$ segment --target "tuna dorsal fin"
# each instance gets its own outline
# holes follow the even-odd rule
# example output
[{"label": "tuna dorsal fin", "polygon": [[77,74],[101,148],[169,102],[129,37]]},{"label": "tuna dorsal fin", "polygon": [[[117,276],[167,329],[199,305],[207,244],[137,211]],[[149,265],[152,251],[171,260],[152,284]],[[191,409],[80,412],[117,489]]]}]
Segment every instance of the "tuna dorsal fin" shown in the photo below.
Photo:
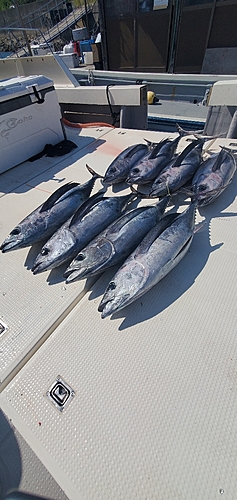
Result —
[{"label": "tuna dorsal fin", "polygon": [[71,220],[69,227],[70,228],[74,225],[78,224],[86,214],[90,211],[92,207],[98,203],[103,197],[103,193],[99,192],[98,192],[85,201],[77,210]]},{"label": "tuna dorsal fin", "polygon": [[172,214],[167,214],[157,223],[155,227],[152,228],[142,241],[140,245],[137,247],[137,251],[135,255],[144,254],[147,252],[152,244],[169,225],[181,214],[175,213]]},{"label": "tuna dorsal fin", "polygon": [[59,201],[61,199],[59,198],[64,199],[65,195],[68,196],[70,191],[79,185],[79,183],[73,182],[68,182],[70,183],[65,184],[58,189],[53,193],[49,197],[43,204],[40,210],[40,212],[42,212],[51,209],[55,203]]},{"label": "tuna dorsal fin", "polygon": [[192,141],[178,156],[174,162],[173,167],[179,167],[182,162],[187,155],[200,143],[200,139],[199,139]]}]

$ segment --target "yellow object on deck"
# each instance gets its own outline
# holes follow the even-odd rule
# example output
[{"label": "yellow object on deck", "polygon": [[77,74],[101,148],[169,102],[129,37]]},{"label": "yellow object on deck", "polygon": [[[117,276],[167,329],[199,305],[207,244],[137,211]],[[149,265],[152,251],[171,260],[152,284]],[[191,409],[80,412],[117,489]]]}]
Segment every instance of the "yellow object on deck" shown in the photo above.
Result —
[{"label": "yellow object on deck", "polygon": [[156,96],[154,92],[152,91],[148,91],[147,94],[147,100],[148,104],[154,104],[156,101]]}]

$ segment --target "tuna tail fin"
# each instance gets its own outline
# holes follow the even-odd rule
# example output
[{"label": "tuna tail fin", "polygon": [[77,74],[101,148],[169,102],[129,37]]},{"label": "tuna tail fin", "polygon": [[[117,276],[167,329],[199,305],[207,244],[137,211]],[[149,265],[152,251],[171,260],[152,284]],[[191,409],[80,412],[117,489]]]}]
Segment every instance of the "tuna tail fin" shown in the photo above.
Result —
[{"label": "tuna tail fin", "polygon": [[139,197],[143,199],[150,199],[157,198],[157,196],[150,196],[149,194],[143,193],[140,192],[133,187],[133,185],[130,185],[130,188],[132,192],[133,193]]},{"label": "tuna tail fin", "polygon": [[158,143],[153,142],[145,138],[144,139],[144,140],[147,144],[148,149],[152,151],[157,145]]},{"label": "tuna tail fin", "polygon": [[181,127],[177,122],[175,125],[177,130],[181,137],[183,137],[187,135],[195,135],[193,136],[199,135],[199,137],[202,136],[204,129],[195,131],[190,130],[186,130]]},{"label": "tuna tail fin", "polygon": [[[186,135],[192,135],[197,139],[201,139],[205,141],[212,140],[213,140],[213,142],[218,138],[222,137],[226,134],[219,134],[215,136],[210,136],[203,134],[204,130],[204,128],[200,130],[193,130],[187,131],[189,130],[184,130],[177,122],[176,124],[176,128],[179,133],[182,137]],[[208,150],[210,147],[209,145]]]},{"label": "tuna tail fin", "polygon": [[98,178],[102,178],[105,177],[101,175],[96,172],[87,164],[86,163],[86,167],[89,172],[92,176],[93,177]]}]

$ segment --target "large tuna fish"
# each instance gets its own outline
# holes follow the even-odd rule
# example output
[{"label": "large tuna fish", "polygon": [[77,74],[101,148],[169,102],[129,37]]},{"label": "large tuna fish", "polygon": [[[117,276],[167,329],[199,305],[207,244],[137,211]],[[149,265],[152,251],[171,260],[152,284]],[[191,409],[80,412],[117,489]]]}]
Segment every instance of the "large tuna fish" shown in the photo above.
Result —
[{"label": "large tuna fish", "polygon": [[236,170],[236,161],[234,156],[231,151],[223,147],[220,152],[221,153],[214,154],[202,163],[196,172],[192,180],[192,189],[195,195],[195,198],[199,206],[203,206],[209,204],[223,192],[232,180]]},{"label": "large tuna fish", "polygon": [[105,270],[123,260],[132,252],[145,236],[148,232],[162,217],[169,201],[168,196],[154,206],[145,206],[134,209],[125,213],[89,243],[76,257],[71,263],[64,274],[67,278],[67,283],[78,279],[82,279],[100,273]]},{"label": "large tuna fish", "polygon": [[129,171],[148,151],[148,145],[144,144],[137,144],[127,148],[118,155],[112,162],[107,169],[104,176],[103,180],[105,184],[109,184],[111,185],[117,183],[124,182],[127,177]]},{"label": "large tuna fish", "polygon": [[80,206],[90,195],[96,180],[101,176],[88,167],[89,172],[92,174],[92,179],[81,185],[75,182],[68,183],[62,186],[58,189],[41,205],[32,212],[15,227],[1,245],[0,248],[3,252],[25,247],[37,243],[50,237],[67,219],[71,217]]},{"label": "large tuna fish", "polygon": [[146,184],[152,182],[163,169],[169,164],[172,159],[175,152],[178,144],[182,136],[181,132],[180,135],[173,140],[167,139],[162,140],[153,150],[149,155],[147,155],[138,163],[132,168],[130,170],[126,182],[129,184]]},{"label": "large tuna fish", "polygon": [[[98,309],[102,314],[103,318],[123,308],[141,296],[155,285],[179,263],[188,250],[192,241],[194,233],[196,203],[192,202],[186,210],[181,215],[173,214],[168,214],[162,218],[160,222],[152,229],[119,269],[110,282],[101,301]],[[174,219],[169,219],[173,215]]]},{"label": "large tuna fish", "polygon": [[197,139],[187,146],[178,156],[175,161],[169,164],[160,174],[155,180],[152,185],[149,193],[150,197],[157,196],[157,197],[166,195],[168,193],[173,193],[178,190],[181,186],[185,185],[193,176],[200,164],[202,157],[202,151],[204,140]]},{"label": "large tuna fish", "polygon": [[128,202],[135,198],[134,194],[116,197],[103,197],[97,194],[85,202],[77,211],[72,218],[59,228],[45,244],[42,248],[36,259],[32,268],[33,273],[36,274],[46,270],[55,268],[68,260],[72,260],[97,234],[103,230],[113,221],[120,216],[122,212],[126,209]]}]

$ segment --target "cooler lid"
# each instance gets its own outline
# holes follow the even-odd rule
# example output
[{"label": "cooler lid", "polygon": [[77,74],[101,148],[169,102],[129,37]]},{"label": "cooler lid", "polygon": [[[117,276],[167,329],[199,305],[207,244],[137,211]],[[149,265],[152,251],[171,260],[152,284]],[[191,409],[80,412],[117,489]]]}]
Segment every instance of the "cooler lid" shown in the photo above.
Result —
[{"label": "cooler lid", "polygon": [[15,98],[20,97],[24,95],[32,94],[33,90],[32,87],[35,86],[37,90],[41,90],[53,86],[53,81],[46,77],[42,75],[32,75],[27,77],[19,76],[15,77],[5,80],[0,80],[0,102],[6,101]]}]

